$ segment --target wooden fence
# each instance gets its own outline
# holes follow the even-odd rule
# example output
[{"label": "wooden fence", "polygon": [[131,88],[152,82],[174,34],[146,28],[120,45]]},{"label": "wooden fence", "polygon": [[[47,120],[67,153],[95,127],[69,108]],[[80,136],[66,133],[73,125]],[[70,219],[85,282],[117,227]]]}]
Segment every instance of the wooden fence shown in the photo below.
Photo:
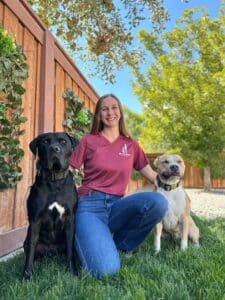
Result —
[{"label": "wooden fence", "polygon": [[[21,146],[25,152],[25,156],[21,163],[23,174],[22,180],[17,184],[16,188],[6,190],[5,192],[0,193],[0,256],[5,254],[21,246],[25,236],[27,227],[27,223],[25,205],[25,197],[27,189],[32,183],[34,176],[34,159],[28,147],[30,141],[39,133],[51,131],[63,131],[62,122],[64,118],[65,102],[62,96],[66,88],[71,88],[75,94],[79,96],[89,110],[93,112],[98,98],[98,95],[56,40],[32,10],[25,0],[0,0],[0,23],[7,31],[15,36],[17,44],[22,45],[29,67],[29,77],[24,84],[26,92],[23,96],[23,101],[24,115],[29,120],[22,126],[25,130],[25,134],[21,139]],[[196,168],[187,163],[186,172],[184,183],[185,187],[203,188],[203,184],[202,173]],[[145,180],[139,180],[135,182],[131,181],[129,185],[129,191],[142,187],[147,184]],[[225,188],[225,180],[214,180],[211,185],[216,188]],[[152,163],[155,155],[150,155],[149,158]]]},{"label": "wooden fence", "polygon": [[88,109],[93,112],[98,95],[56,40],[32,10],[25,0],[0,0],[0,23],[10,34],[14,35],[17,44],[22,45],[23,51],[27,58],[27,62],[29,66],[29,77],[24,84],[26,92],[23,96],[23,101],[24,115],[29,120],[22,126],[25,130],[25,134],[21,139],[21,146],[25,152],[25,156],[21,163],[23,174],[23,179],[17,184],[16,188],[6,190],[5,192],[0,193],[0,256],[5,254],[20,246],[26,233],[26,227],[27,221],[25,207],[25,196],[28,186],[30,186],[34,175],[34,159],[28,147],[30,141],[39,133],[53,131],[63,131],[62,122],[64,118],[65,101],[62,96],[66,88],[71,88],[74,92],[85,104]]}]

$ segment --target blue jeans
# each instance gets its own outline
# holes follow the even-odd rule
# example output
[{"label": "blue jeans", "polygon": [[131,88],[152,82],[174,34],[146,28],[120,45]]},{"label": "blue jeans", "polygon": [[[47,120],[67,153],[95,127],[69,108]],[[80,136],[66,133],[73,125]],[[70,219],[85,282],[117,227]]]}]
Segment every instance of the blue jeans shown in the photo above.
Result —
[{"label": "blue jeans", "polygon": [[97,277],[105,275],[115,274],[120,268],[120,262],[119,251],[131,251],[137,248],[144,240],[152,229],[164,216],[168,207],[166,198],[161,193],[153,192],[145,192],[137,193],[121,198],[121,197],[92,190],[89,194],[81,197],[78,202],[78,207],[76,212],[75,225],[76,230],[75,235],[75,246],[83,268]]}]

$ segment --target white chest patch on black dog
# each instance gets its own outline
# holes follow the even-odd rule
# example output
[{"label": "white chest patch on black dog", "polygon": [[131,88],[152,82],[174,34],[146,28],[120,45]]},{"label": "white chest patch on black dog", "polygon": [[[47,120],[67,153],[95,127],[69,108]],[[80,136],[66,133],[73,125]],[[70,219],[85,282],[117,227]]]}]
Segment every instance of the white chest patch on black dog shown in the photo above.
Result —
[{"label": "white chest patch on black dog", "polygon": [[62,218],[62,217],[65,212],[65,208],[61,205],[56,202],[53,202],[48,208],[49,210],[53,210],[55,208],[59,214],[60,218]]}]

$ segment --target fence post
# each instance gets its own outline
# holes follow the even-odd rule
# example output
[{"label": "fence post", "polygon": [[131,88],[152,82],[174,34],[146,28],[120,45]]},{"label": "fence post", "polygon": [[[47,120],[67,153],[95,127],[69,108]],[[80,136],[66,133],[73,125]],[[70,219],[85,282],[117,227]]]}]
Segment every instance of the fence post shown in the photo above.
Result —
[{"label": "fence post", "polygon": [[50,132],[48,131],[53,131],[54,127],[54,96],[55,74],[55,60],[54,53],[55,41],[52,35],[49,30],[46,30],[45,33],[44,43],[42,47],[41,73],[40,98],[41,96],[40,103],[39,129],[39,133]]}]

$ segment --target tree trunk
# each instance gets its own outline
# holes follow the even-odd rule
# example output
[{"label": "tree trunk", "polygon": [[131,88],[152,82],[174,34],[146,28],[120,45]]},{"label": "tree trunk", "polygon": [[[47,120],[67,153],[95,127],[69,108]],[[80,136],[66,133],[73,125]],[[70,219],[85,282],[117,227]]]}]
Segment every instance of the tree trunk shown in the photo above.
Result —
[{"label": "tree trunk", "polygon": [[205,191],[210,191],[211,189],[211,178],[210,169],[209,167],[205,167],[203,171],[204,188]]}]

